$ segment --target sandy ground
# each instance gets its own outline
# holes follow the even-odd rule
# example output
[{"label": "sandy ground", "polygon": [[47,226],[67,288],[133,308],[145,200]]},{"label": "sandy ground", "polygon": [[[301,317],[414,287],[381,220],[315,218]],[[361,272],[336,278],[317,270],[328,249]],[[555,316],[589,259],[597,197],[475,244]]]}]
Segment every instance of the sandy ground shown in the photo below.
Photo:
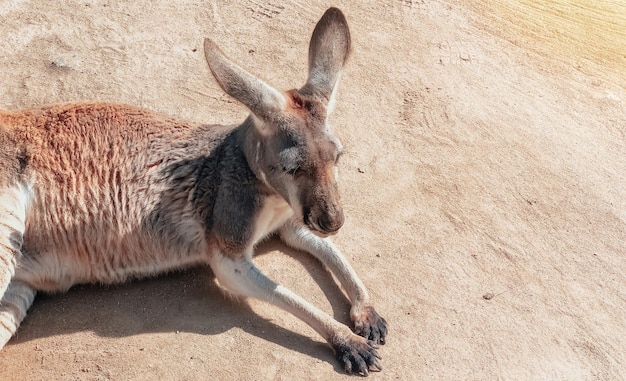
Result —
[{"label": "sandy ground", "polygon": [[[340,169],[347,223],[335,239],[368,287],[378,309],[392,325],[388,342],[381,350],[385,369],[369,377],[384,380],[626,380],[626,6],[620,1],[598,2],[596,9],[563,1],[395,1],[334,3],[346,13],[352,30],[354,53],[343,77],[333,124],[347,151]],[[232,58],[277,87],[287,89],[300,86],[306,78],[306,48],[314,24],[330,3],[319,1],[133,1],[101,0],[66,1],[0,0],[0,108],[11,109],[71,100],[100,100],[125,102],[199,122],[237,123],[245,118],[245,110],[221,92],[211,77],[202,54],[202,38],[210,35]],[[238,302],[223,298],[208,269],[194,270],[116,287],[78,287],[63,295],[39,296],[17,335],[0,354],[0,380],[245,380],[348,379],[323,341],[305,324],[271,306],[253,300]],[[349,303],[334,280],[315,260],[271,242],[259,248],[258,264],[266,273],[346,323]]]}]

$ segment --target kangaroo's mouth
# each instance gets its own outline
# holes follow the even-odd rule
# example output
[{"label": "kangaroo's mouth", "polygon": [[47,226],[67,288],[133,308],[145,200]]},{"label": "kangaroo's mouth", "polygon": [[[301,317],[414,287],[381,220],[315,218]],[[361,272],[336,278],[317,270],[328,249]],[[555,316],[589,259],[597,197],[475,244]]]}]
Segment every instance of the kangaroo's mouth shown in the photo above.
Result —
[{"label": "kangaroo's mouth", "polygon": [[323,231],[311,226],[307,225],[307,226],[311,231],[313,234],[321,238],[326,238],[330,236],[335,234],[336,232],[331,233]]}]

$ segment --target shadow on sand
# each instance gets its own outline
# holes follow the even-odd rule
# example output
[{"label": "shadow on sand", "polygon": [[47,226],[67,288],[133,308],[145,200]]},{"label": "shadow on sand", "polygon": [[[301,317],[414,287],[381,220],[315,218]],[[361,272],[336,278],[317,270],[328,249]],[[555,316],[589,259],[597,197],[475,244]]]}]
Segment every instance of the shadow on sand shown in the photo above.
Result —
[{"label": "shadow on sand", "polygon": [[[17,334],[7,345],[11,345],[44,337],[89,331],[103,337],[125,337],[147,333],[170,332],[188,332],[206,335],[216,335],[237,327],[252,335],[306,355],[333,364],[337,372],[344,373],[334,358],[332,351],[328,346],[301,334],[287,330],[256,314],[245,300],[234,300],[224,296],[214,280],[214,276],[209,267],[198,267],[188,270],[114,286],[98,286],[92,285],[76,286],[65,294],[55,295],[38,294],[35,301]],[[276,238],[259,245],[256,252],[256,257],[277,250],[296,259],[303,265],[332,304],[334,318],[349,326],[349,302],[330,274],[318,261],[307,254],[288,248]]]}]

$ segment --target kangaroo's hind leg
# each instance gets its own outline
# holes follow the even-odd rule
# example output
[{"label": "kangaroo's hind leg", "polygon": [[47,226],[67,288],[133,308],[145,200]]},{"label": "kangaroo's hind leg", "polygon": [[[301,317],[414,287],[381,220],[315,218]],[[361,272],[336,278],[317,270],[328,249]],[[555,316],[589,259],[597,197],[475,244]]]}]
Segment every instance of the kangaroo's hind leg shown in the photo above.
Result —
[{"label": "kangaroo's hind leg", "polygon": [[8,341],[15,332],[21,321],[24,317],[27,309],[32,303],[35,293],[33,289],[23,283],[11,281],[15,273],[15,267],[21,255],[25,227],[26,211],[28,195],[28,188],[21,186],[16,185],[0,188],[0,349]]},{"label": "kangaroo's hind leg", "polygon": [[15,272],[15,267],[21,253],[25,229],[26,209],[28,194],[28,190],[22,186],[18,186],[2,187],[0,183],[0,297],[4,294]]},{"label": "kangaroo's hind leg", "polygon": [[32,288],[24,283],[17,281],[12,281],[0,301],[0,349],[7,343],[17,330],[27,311],[32,304],[36,295],[36,291]]}]

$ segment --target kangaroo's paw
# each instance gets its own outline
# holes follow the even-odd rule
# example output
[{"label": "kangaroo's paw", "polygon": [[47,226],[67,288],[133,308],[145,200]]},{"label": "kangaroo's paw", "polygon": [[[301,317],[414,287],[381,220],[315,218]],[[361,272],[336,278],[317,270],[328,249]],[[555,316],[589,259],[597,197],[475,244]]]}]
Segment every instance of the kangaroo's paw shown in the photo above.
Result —
[{"label": "kangaroo's paw", "polygon": [[335,352],[337,358],[348,373],[355,373],[366,377],[370,371],[378,371],[382,370],[382,366],[380,362],[381,357],[377,352],[375,343],[366,340],[362,337],[352,334],[348,336],[340,335],[331,340],[331,344]]},{"label": "kangaroo's paw", "polygon": [[386,337],[388,332],[388,325],[385,319],[378,314],[373,307],[369,306],[360,309],[358,313],[354,315],[353,319],[355,327],[355,333],[361,336],[377,345],[380,344],[384,345],[386,341]]}]

